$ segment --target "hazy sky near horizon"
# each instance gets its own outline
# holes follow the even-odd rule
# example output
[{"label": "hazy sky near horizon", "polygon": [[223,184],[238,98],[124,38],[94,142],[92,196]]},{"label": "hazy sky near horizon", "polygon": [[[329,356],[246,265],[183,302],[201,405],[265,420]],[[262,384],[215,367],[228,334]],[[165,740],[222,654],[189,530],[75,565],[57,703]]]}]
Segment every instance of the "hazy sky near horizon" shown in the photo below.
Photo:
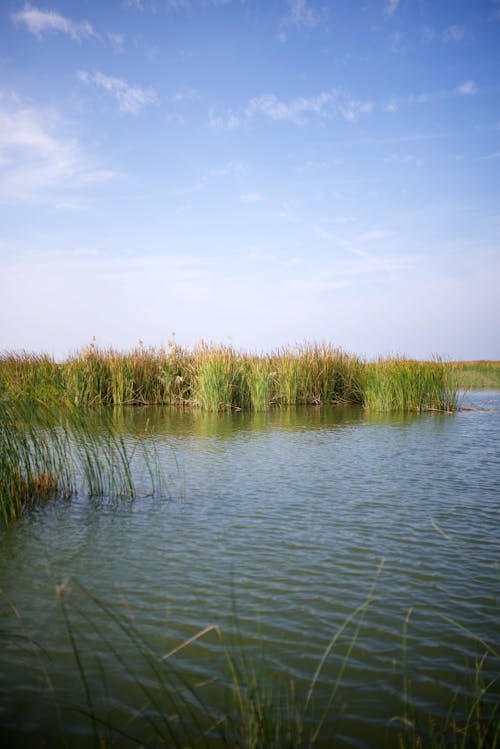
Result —
[{"label": "hazy sky near horizon", "polygon": [[500,358],[500,0],[105,0],[2,0],[0,10],[0,349],[28,349],[63,356],[91,342],[123,348],[165,344],[174,332],[179,343],[192,346],[202,338],[262,352],[303,341],[327,341],[364,356],[397,352],[423,358],[436,353],[452,358]]}]

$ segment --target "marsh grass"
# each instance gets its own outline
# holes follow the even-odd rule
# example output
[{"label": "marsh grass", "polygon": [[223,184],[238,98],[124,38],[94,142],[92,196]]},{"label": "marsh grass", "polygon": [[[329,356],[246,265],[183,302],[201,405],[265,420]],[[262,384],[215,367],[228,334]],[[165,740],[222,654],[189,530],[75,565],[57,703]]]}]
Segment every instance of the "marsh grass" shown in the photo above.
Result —
[{"label": "marsh grass", "polygon": [[454,411],[456,404],[460,373],[456,366],[438,360],[423,362],[397,357],[368,362],[328,344],[303,344],[292,349],[282,348],[268,355],[257,356],[235,350],[232,346],[202,343],[189,351],[172,342],[164,349],[146,348],[142,344],[129,352],[121,353],[113,349],[99,349],[93,344],[59,364],[46,355],[6,353],[0,356],[0,391],[10,397],[46,404],[82,406],[163,404],[199,408],[214,412],[244,409],[264,411],[272,407],[316,404],[360,405],[375,411]]},{"label": "marsh grass", "polygon": [[474,389],[474,390],[489,389],[500,389],[500,361],[490,361],[481,360],[477,361],[469,361],[455,362],[454,365],[461,389],[467,390]]},{"label": "marsh grass", "polygon": [[367,409],[382,412],[416,412],[431,411],[452,412],[456,409],[458,400],[458,383],[453,367],[439,359],[429,362],[422,362],[396,357],[389,359],[380,359],[373,363],[367,365],[367,375],[364,396],[364,404]]},{"label": "marsh grass", "polygon": [[133,475],[133,461],[140,461],[148,476],[147,493],[163,490],[161,475],[152,445],[139,435],[127,440],[115,430],[111,414],[107,412],[99,415],[98,427],[89,413],[76,408],[56,409],[36,403],[4,398],[0,402],[0,514],[5,525],[21,517],[28,507],[54,497],[68,497],[79,492],[88,495],[133,496],[137,493]]}]

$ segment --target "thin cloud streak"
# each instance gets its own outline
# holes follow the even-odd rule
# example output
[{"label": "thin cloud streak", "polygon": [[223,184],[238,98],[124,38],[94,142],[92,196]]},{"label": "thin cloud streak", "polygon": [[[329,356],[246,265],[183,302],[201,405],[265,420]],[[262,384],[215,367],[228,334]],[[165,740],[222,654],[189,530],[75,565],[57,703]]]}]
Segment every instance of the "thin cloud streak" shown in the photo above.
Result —
[{"label": "thin cloud streak", "polygon": [[62,33],[67,35],[72,39],[79,42],[86,37],[97,37],[96,33],[86,20],[75,22],[55,11],[43,10],[26,3],[23,10],[11,14],[11,18],[16,25],[24,24],[29,32],[41,40],[46,33]]},{"label": "thin cloud streak", "polygon": [[110,94],[118,103],[120,111],[133,114],[139,113],[142,108],[149,104],[153,104],[157,102],[158,98],[153,88],[142,88],[138,86],[128,84],[125,80],[120,78],[106,75],[98,71],[92,73],[82,70],[77,73],[78,80],[86,84],[92,84]]},{"label": "thin cloud streak", "polygon": [[56,134],[61,125],[57,115],[23,107],[13,110],[0,112],[0,156],[3,162],[3,168],[0,174],[0,199],[9,202],[58,202],[62,194],[68,191],[73,193],[88,186],[108,181],[115,176],[114,172],[97,168],[83,151],[81,146],[75,138],[69,139]]}]

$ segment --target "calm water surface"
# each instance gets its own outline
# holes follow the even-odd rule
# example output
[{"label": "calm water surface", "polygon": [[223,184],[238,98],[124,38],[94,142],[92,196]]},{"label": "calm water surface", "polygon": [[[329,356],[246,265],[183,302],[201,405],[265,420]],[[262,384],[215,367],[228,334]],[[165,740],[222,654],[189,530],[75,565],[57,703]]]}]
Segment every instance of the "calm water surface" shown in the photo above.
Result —
[{"label": "calm water surface", "polygon": [[[440,716],[450,706],[454,692],[466,694],[473,661],[485,651],[475,639],[443,617],[451,618],[498,650],[500,646],[499,604],[500,520],[500,393],[469,394],[466,404],[475,408],[452,415],[376,416],[354,409],[311,408],[256,414],[211,415],[155,409],[129,409],[114,415],[124,433],[146,430],[168,477],[168,491],[159,496],[117,501],[80,497],[47,505],[0,534],[0,735],[8,746],[89,746],[92,736],[89,720],[77,710],[88,710],[56,587],[65,585],[67,610],[96,705],[121,723],[144,701],[128,668],[148,679],[150,672],[131,641],[80,586],[124,617],[130,617],[156,652],[167,653],[208,625],[217,624],[226,638],[235,637],[235,621],[247,654],[263,657],[271,673],[292,675],[299,695],[305,693],[322,653],[341,625],[367,598],[373,585],[376,597],[367,610],[318,745],[369,747],[396,746],[405,672],[411,681],[412,700],[417,713]],[[216,633],[212,632],[173,657],[177,669],[223,710],[224,659]],[[325,664],[316,697],[320,709],[337,678],[356,626],[349,625]],[[139,718],[133,722],[133,735],[148,736]],[[410,608],[406,651],[402,647],[403,626]],[[494,678],[497,665],[488,658],[484,674]],[[110,653],[110,641],[124,662]],[[131,746],[121,736],[115,746]]]}]

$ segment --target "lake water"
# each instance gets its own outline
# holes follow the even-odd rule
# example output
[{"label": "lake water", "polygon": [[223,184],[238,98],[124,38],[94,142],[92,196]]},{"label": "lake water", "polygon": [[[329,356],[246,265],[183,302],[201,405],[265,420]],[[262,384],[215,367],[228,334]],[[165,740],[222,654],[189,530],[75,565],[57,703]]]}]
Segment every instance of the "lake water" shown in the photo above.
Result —
[{"label": "lake water", "polygon": [[[318,746],[395,747],[404,709],[405,679],[417,717],[442,716],[454,698],[467,693],[474,663],[486,650],[466,629],[499,651],[500,546],[500,392],[468,394],[465,404],[473,408],[452,415],[380,416],[353,409],[306,408],[257,414],[239,412],[221,415],[175,412],[161,408],[125,409],[114,415],[124,433],[149,430],[143,444],[152,446],[169,480],[162,496],[120,500],[79,497],[48,504],[0,533],[0,736],[3,746],[92,746],[89,710],[63,614],[65,610],[84,668],[94,709],[124,730],[127,718],[146,701],[137,686],[138,676],[155,689],[152,671],[119,622],[131,620],[155,652],[166,654],[208,625],[217,624],[226,643],[240,636],[246,655],[262,660],[270,674],[293,677],[298,698],[303,699],[322,654],[337,631],[374,590],[358,632],[354,622],[347,625],[324,665],[317,687],[314,707],[320,715],[355,637],[334,702],[319,737]],[[223,711],[227,673],[221,644],[214,630],[170,658],[181,677],[196,685],[206,700]],[[149,708],[124,731],[147,741]],[[483,666],[486,679],[498,676],[498,662],[490,655]],[[402,640],[405,620],[410,609],[405,649]],[[111,746],[135,745],[119,736]],[[499,683],[491,689],[492,700],[500,698]],[[106,613],[90,596],[111,608]]]}]

